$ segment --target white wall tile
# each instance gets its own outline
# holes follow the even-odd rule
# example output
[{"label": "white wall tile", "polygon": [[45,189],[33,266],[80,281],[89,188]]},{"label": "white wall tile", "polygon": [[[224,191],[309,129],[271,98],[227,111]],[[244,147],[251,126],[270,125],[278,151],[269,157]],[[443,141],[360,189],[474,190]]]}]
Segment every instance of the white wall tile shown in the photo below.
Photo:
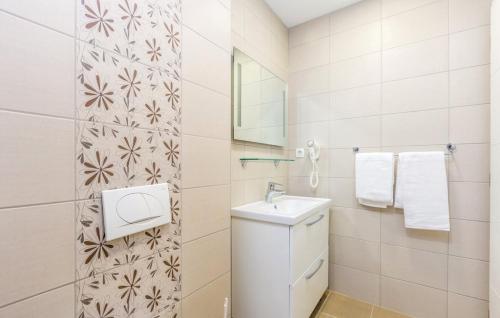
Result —
[{"label": "white wall tile", "polygon": [[455,32],[476,27],[478,26],[485,25],[490,23],[490,6],[491,0],[476,0],[472,1],[468,0],[450,0],[450,32]]},{"label": "white wall tile", "polygon": [[448,37],[444,36],[408,45],[387,50],[383,52],[383,80],[388,81],[447,71],[448,67]]},{"label": "white wall tile", "polygon": [[[12,110],[59,116],[74,117],[74,83],[75,79],[74,66],[75,57],[74,48],[74,40],[69,37],[5,13],[0,12],[0,48],[2,52],[2,70],[0,74],[0,108]],[[21,3],[25,4],[28,12],[41,5],[34,3],[27,6],[27,1],[2,1],[1,6],[13,7],[17,11],[23,11]],[[54,5],[41,7],[56,7]],[[53,12],[49,15],[56,17]],[[50,80],[46,79],[50,74]],[[61,9],[66,6],[60,5]]]},{"label": "white wall tile", "polygon": [[489,223],[485,222],[451,219],[450,224],[451,229],[450,234],[450,245],[449,254],[451,255],[476,259],[487,261],[489,258],[489,231],[490,227]]},{"label": "white wall tile", "polygon": [[490,199],[490,189],[488,183],[464,182],[449,182],[449,189],[450,215],[451,218],[483,221],[489,221],[490,217],[490,209],[489,205]]},{"label": "white wall tile", "polygon": [[383,43],[383,48],[386,49],[428,39],[437,36],[446,35],[448,31],[448,1],[441,0],[433,3],[416,8],[385,19],[382,21]]},{"label": "white wall tile", "polygon": [[330,42],[328,37],[319,39],[297,46],[290,49],[289,54],[289,72],[295,72],[312,68],[324,65],[329,64],[330,60]]},{"label": "white wall tile", "polygon": [[380,113],[381,103],[381,87],[379,83],[374,85],[366,86],[333,92],[331,95],[331,108],[330,119],[336,119],[351,118],[355,117],[370,116],[376,115]]},{"label": "white wall tile", "polygon": [[3,180],[0,184],[0,206],[3,207],[42,203],[58,202],[71,200],[75,198],[75,166],[74,145],[75,141],[74,128],[74,121],[43,116],[30,115],[8,112],[0,112],[0,144],[2,144],[2,156],[0,156],[0,174]]},{"label": "white wall tile", "polygon": [[450,35],[450,69],[456,69],[481,65],[490,63],[490,29],[488,25],[474,29],[468,30]]},{"label": "white wall tile", "polygon": [[441,289],[447,289],[447,255],[443,254],[435,253],[391,245],[382,244],[381,249],[381,274],[390,277],[420,284]]},{"label": "white wall tile", "polygon": [[383,104],[382,108],[384,113],[393,113],[423,110],[437,108],[444,108],[448,106],[448,85],[449,81],[447,72],[389,82],[383,83],[382,96]]},{"label": "white wall tile", "polygon": [[380,213],[377,211],[372,211],[355,209],[336,207],[333,210],[331,220],[331,232],[337,235],[375,242],[380,241]]},{"label": "white wall tile", "polygon": [[360,2],[341,10],[334,12],[331,16],[331,35],[357,26],[369,23],[380,19],[381,11],[381,0],[366,0]]},{"label": "white wall tile", "polygon": [[457,107],[450,109],[450,141],[454,143],[488,143],[490,139],[490,105],[479,105],[477,106],[473,106]]},{"label": "white wall tile", "polygon": [[448,318],[468,318],[472,317],[479,318],[489,318],[488,307],[488,302],[486,301],[461,295],[454,293],[448,292]]},{"label": "white wall tile", "polygon": [[488,262],[458,257],[450,256],[449,259],[449,283],[448,287],[449,291],[468,296],[488,300],[488,271],[489,266]]},{"label": "white wall tile", "polygon": [[331,61],[336,62],[347,59],[378,51],[381,49],[381,25],[379,21],[364,25],[336,34],[331,37]]},{"label": "white wall tile", "polygon": [[231,11],[218,0],[183,0],[182,5],[182,23],[197,32],[207,39],[215,43],[227,51],[231,51]]},{"label": "white wall tile", "polygon": [[344,119],[332,121],[330,125],[330,147],[335,148],[369,147],[376,147],[380,145],[380,119],[377,115],[376,117],[366,117],[350,119]]},{"label": "white wall tile", "polygon": [[422,111],[390,115],[384,115],[382,118],[382,142],[383,146],[414,145],[446,144],[448,141],[448,112],[446,109],[440,110]]},{"label": "white wall tile", "polygon": [[395,310],[417,318],[425,318],[429,317],[436,318],[447,318],[447,293],[441,290],[389,278],[382,276],[381,281],[381,306],[387,308]]},{"label": "white wall tile", "polygon": [[320,38],[327,37],[330,35],[330,16],[326,15],[310,21],[299,25],[289,29],[289,46],[294,47],[304,43],[316,40]]},{"label": "white wall tile", "polygon": [[380,243],[356,239],[337,235],[335,238],[334,259],[336,264],[372,273],[379,274],[380,272]]},{"label": "white wall tile", "polygon": [[381,82],[381,53],[372,53],[374,54],[369,54],[332,64],[330,70],[331,83],[330,88],[333,90],[338,90],[351,88],[366,85],[373,84]]},{"label": "white wall tile", "polygon": [[231,61],[230,54],[192,31],[188,28],[184,27],[183,32],[182,50],[183,58],[183,78],[198,84],[212,89],[227,96],[230,96],[231,90]]},{"label": "white wall tile", "polygon": [[450,72],[450,106],[462,106],[467,105],[488,104],[490,100],[490,90],[489,67],[488,65],[484,66],[481,66],[457,70]]},{"label": "white wall tile", "polygon": [[378,275],[338,265],[331,264],[329,279],[330,279],[329,288],[348,296],[372,304],[379,304],[380,275]]}]

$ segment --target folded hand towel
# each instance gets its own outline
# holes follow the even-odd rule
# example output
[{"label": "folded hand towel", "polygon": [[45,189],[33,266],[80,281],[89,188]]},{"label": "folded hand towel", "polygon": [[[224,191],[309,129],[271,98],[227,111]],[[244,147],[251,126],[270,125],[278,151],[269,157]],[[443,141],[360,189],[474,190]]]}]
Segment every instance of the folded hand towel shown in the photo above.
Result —
[{"label": "folded hand towel", "polygon": [[444,152],[408,152],[406,153],[400,153],[397,172],[397,180],[395,202],[395,206],[404,209],[405,225],[408,228],[446,231],[450,230],[447,181]]},{"label": "folded hand towel", "polygon": [[384,208],[393,203],[394,169],[394,153],[358,153],[356,156],[355,170],[356,176],[356,197],[360,204],[373,207]]}]

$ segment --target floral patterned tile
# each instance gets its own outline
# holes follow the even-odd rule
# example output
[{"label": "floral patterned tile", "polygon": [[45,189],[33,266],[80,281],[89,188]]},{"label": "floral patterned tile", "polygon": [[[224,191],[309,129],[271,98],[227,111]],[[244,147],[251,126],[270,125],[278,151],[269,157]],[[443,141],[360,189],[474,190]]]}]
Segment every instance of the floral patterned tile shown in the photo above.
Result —
[{"label": "floral patterned tile", "polygon": [[76,316],[80,318],[91,318],[98,317],[102,318],[121,317],[142,318],[165,317],[175,317],[180,305],[181,296],[180,275],[180,250],[170,252],[159,252],[146,258],[141,259],[132,264],[124,265],[104,273],[93,276],[77,282],[77,308]]},{"label": "floral patterned tile", "polygon": [[77,185],[77,198],[82,199],[92,199],[100,197],[102,190],[156,183],[169,183],[170,190],[174,193],[179,193],[181,180],[179,156],[180,156],[180,137],[169,133],[156,130],[150,130],[91,122],[78,122],[77,167],[76,179]]},{"label": "floral patterned tile", "polygon": [[181,13],[181,5],[179,0],[81,0],[78,9],[78,19],[79,23],[77,33],[79,38],[84,41],[131,58],[142,63],[180,73],[181,27],[180,19]]},{"label": "floral patterned tile", "polygon": [[173,217],[172,223],[114,240],[110,241],[106,241],[104,230],[101,204],[100,200],[91,200],[81,201],[77,203],[76,246],[76,274],[78,279],[86,278],[125,264],[132,264],[138,260],[152,254],[160,252],[174,252],[180,249],[181,243],[181,234],[179,216],[180,194],[171,193],[171,210]]},{"label": "floral patterned tile", "polygon": [[120,125],[160,130],[173,134],[179,135],[180,131],[181,117],[180,92],[180,80],[178,76],[162,69],[148,66],[84,42],[79,42],[78,46],[77,97],[77,113],[79,119],[87,121],[119,124]]}]

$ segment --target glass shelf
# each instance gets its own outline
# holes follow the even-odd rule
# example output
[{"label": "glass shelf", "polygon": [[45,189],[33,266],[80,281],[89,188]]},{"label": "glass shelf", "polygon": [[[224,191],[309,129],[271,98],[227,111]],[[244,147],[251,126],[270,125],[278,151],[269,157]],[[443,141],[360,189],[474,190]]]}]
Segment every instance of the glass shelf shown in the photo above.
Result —
[{"label": "glass shelf", "polygon": [[248,161],[273,161],[275,166],[278,167],[280,162],[293,162],[294,160],[295,159],[277,158],[266,158],[248,157],[244,157],[239,159],[243,168],[245,168]]}]

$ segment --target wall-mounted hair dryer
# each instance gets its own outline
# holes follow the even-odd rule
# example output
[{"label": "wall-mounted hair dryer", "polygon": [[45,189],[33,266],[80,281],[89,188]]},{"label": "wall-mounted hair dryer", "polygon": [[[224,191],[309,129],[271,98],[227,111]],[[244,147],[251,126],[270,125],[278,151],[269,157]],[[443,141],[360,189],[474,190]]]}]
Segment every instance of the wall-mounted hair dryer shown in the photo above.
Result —
[{"label": "wall-mounted hair dryer", "polygon": [[312,164],[312,169],[310,177],[310,186],[314,189],[318,188],[319,180],[319,168],[318,163],[320,156],[320,146],[317,142],[316,140],[309,140],[307,143],[308,150],[310,159]]}]

